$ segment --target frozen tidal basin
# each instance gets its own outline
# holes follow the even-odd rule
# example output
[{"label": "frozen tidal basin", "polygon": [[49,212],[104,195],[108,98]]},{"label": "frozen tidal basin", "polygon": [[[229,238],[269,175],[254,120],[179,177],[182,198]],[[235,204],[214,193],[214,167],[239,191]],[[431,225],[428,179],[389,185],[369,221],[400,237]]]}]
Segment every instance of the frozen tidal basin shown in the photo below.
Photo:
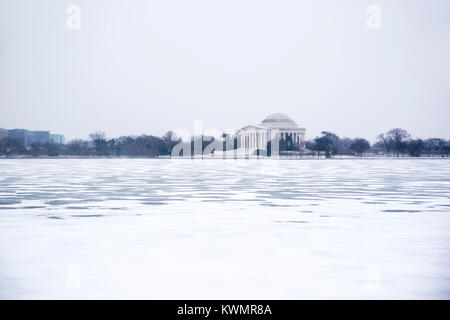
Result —
[{"label": "frozen tidal basin", "polygon": [[1,159],[0,164],[0,298],[104,298],[193,299],[240,298],[267,299],[330,298],[450,298],[450,161],[445,159],[367,160],[249,160],[62,159]]}]

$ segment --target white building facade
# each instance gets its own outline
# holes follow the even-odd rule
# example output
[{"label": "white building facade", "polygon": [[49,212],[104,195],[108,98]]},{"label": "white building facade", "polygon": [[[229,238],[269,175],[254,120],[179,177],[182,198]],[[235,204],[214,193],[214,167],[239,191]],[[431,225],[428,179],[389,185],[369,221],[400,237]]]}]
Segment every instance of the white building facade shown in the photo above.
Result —
[{"label": "white building facade", "polygon": [[298,126],[290,117],[285,114],[279,113],[274,113],[265,118],[259,125],[251,125],[244,127],[238,131],[237,135],[238,137],[239,149],[249,155],[254,154],[257,149],[263,153],[267,151],[269,141],[271,141],[273,151],[272,154],[276,154],[279,145],[285,142],[284,146],[288,144],[294,150],[300,151],[305,148],[305,129]]}]

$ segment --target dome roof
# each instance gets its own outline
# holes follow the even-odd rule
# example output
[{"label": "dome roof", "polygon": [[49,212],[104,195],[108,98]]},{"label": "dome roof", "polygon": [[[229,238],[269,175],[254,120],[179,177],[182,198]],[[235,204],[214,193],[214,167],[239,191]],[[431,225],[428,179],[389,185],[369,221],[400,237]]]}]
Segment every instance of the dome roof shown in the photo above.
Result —
[{"label": "dome roof", "polygon": [[273,113],[268,116],[262,121],[261,125],[271,128],[298,128],[298,126],[288,115],[281,113]]},{"label": "dome roof", "polygon": [[263,120],[263,122],[277,122],[281,121],[286,122],[290,122],[295,123],[288,115],[281,113],[272,113]]}]

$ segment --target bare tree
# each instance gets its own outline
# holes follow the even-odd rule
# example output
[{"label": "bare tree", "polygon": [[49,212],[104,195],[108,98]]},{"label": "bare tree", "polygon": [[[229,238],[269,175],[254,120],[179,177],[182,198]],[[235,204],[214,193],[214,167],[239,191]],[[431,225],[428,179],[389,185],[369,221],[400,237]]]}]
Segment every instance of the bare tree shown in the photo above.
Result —
[{"label": "bare tree", "polygon": [[382,147],[382,148],[388,157],[391,151],[398,157],[400,153],[403,153],[407,151],[407,142],[411,139],[410,135],[406,130],[399,128],[394,128],[389,131],[385,134],[381,134],[378,136],[378,140],[377,144]]},{"label": "bare tree", "polygon": [[105,133],[100,131],[96,131],[98,132],[92,133],[89,135],[95,147],[95,149],[98,155],[107,155],[108,151],[107,145],[107,141],[105,135]]},{"label": "bare tree", "polygon": [[370,144],[366,139],[360,138],[355,138],[352,142],[350,146],[350,149],[356,152],[358,156],[362,157],[363,153],[370,149]]},{"label": "bare tree", "polygon": [[404,152],[405,150],[406,152],[406,147],[407,143],[411,138],[410,134],[405,130],[400,128],[394,128],[396,129],[392,129],[386,134],[389,136],[393,143],[393,147],[397,157],[399,157],[399,154]]},{"label": "bare tree", "polygon": [[380,134],[379,136],[378,134],[378,140],[376,144],[377,146],[381,147],[381,148],[385,154],[385,155],[389,157],[391,152],[393,148],[393,144],[390,138],[384,134]]}]

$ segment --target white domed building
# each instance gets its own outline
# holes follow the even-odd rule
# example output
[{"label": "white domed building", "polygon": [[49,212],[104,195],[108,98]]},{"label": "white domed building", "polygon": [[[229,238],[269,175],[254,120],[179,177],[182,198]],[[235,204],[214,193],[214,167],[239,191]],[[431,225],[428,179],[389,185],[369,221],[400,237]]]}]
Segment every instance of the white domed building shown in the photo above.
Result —
[{"label": "white domed building", "polygon": [[[295,146],[297,150],[301,150],[305,148],[305,129],[298,126],[296,122],[287,115],[282,113],[273,113],[267,117],[258,125],[251,125],[244,127],[237,132],[238,140],[238,148],[250,155],[254,153],[256,150],[267,151],[268,142],[271,141],[273,146],[276,142],[281,144],[281,140],[288,141],[290,146]],[[274,150],[273,155],[277,152]]]}]

